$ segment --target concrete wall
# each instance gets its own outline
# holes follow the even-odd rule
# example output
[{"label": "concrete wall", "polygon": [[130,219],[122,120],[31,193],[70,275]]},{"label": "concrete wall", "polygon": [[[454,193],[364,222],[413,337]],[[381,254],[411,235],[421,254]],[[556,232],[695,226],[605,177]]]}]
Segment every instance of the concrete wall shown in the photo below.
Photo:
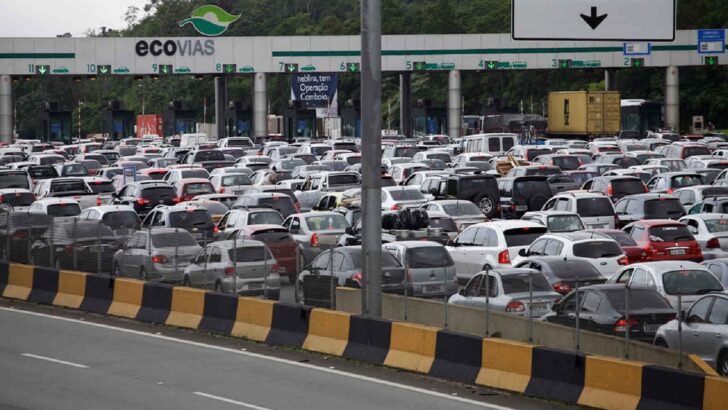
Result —
[{"label": "concrete wall", "polygon": [[[575,346],[575,333],[574,328],[533,320],[533,344],[566,350],[573,350]],[[481,336],[485,336],[486,318],[485,311],[477,308],[448,305],[448,330]],[[528,320],[514,315],[490,312],[489,329],[491,336],[515,341],[528,342]],[[625,346],[624,339],[613,336],[591,332],[580,331],[580,349],[585,353],[623,359]],[[408,313],[406,321],[440,328],[444,327],[444,311],[442,301],[412,298],[407,298]],[[679,360],[677,352],[641,342],[631,342],[629,360],[675,368]],[[355,289],[338,288],[336,306],[338,310],[359,314],[361,309],[360,291]],[[405,300],[403,296],[385,294],[382,298],[382,310],[384,319],[404,321],[404,312]],[[703,372],[685,355],[682,366],[686,370]]]}]

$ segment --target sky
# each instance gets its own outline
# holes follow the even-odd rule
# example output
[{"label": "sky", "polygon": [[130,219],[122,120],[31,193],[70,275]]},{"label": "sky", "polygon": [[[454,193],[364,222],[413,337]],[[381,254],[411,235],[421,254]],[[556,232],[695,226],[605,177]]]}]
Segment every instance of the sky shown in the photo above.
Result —
[{"label": "sky", "polygon": [[126,27],[124,16],[129,6],[140,7],[140,17],[143,13],[143,7],[147,0],[0,0],[0,37],[51,37],[68,32],[75,37],[82,37],[88,28],[99,31],[102,26],[114,29],[122,29]]}]

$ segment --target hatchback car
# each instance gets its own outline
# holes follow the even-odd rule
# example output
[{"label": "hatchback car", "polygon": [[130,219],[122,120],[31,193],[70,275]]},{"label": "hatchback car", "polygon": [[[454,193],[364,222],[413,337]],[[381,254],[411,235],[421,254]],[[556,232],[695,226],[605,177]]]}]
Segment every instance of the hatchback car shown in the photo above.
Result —
[{"label": "hatchback car", "polygon": [[202,249],[188,231],[176,228],[155,228],[147,230],[137,231],[126,241],[122,248],[114,255],[113,264],[113,271],[115,276],[137,278],[143,280],[170,283],[182,283],[184,269],[189,265],[190,258],[198,254]]},{"label": "hatchback car", "polygon": [[28,210],[28,208],[36,199],[32,192],[28,189],[14,188],[5,188],[0,190],[0,204],[4,204],[11,207],[11,210],[20,211]]},{"label": "hatchback car", "polygon": [[398,210],[408,208],[416,208],[422,205],[426,202],[426,198],[420,193],[418,189],[404,186],[394,186],[382,188],[381,195],[382,210]]},{"label": "hatchback car", "polygon": [[687,226],[688,230],[693,235],[700,245],[705,260],[710,259],[724,258],[728,257],[728,214],[696,214],[683,217],[679,221]]},{"label": "hatchback car", "polygon": [[582,186],[582,190],[587,190],[591,192],[597,192],[607,196],[615,203],[622,198],[631,195],[647,193],[648,189],[644,183],[640,178],[632,176],[617,176],[615,177],[599,177],[586,182]]},{"label": "hatchback car", "polygon": [[439,200],[432,201],[422,206],[428,213],[433,212],[441,213],[449,216],[457,223],[457,228],[461,231],[469,226],[486,221],[486,217],[478,207],[470,201],[456,200]]},{"label": "hatchback car", "polygon": [[605,196],[599,193],[587,192],[567,192],[563,193],[559,193],[544,204],[543,211],[556,211],[576,213],[588,229],[600,229],[605,228],[612,229],[616,227],[617,219],[612,202]]},{"label": "hatchback car", "polygon": [[517,268],[532,269],[541,272],[552,287],[554,291],[562,295],[566,295],[578,286],[582,287],[590,285],[604,283],[607,279],[589,262],[582,259],[568,259],[558,256],[533,256],[513,265]]},{"label": "hatchback car", "polygon": [[87,208],[78,216],[79,220],[92,220],[99,221],[110,228],[120,239],[124,239],[128,237],[134,232],[140,229],[140,220],[137,214],[131,207],[123,205],[104,205],[100,206]]},{"label": "hatchback car", "polygon": [[528,212],[520,219],[524,220],[533,221],[541,224],[547,228],[549,232],[553,233],[582,231],[586,228],[578,214],[570,212],[556,211],[537,211],[535,212]]},{"label": "hatchback car", "polygon": [[249,240],[255,240],[263,242],[268,248],[280,266],[279,273],[288,277],[290,283],[295,282],[296,276],[304,266],[299,264],[301,260],[297,258],[298,254],[298,245],[292,236],[284,227],[277,225],[256,224],[252,225],[239,226],[236,230],[229,230],[221,237],[225,240],[233,240],[239,242],[243,242]]},{"label": "hatchback car", "polygon": [[704,258],[698,242],[685,224],[670,220],[658,219],[654,220],[643,220],[627,225],[624,229],[643,250],[642,260],[647,262],[658,261],[688,261],[701,262]]},{"label": "hatchback car", "polygon": [[619,220],[619,229],[632,222],[641,220],[664,219],[670,219],[677,220],[687,214],[677,198],[667,194],[657,194],[650,193],[646,194],[633,195],[623,198],[615,204],[615,211]]},{"label": "hatchback car", "polygon": [[284,218],[297,212],[296,204],[290,195],[272,192],[250,192],[240,197],[233,205],[231,209],[235,209],[258,208],[263,207],[277,210]]},{"label": "hatchback car", "polygon": [[268,208],[249,208],[247,209],[234,209],[225,214],[218,224],[218,228],[221,233],[229,230],[236,230],[244,226],[253,225],[282,225],[284,219],[278,211]]},{"label": "hatchback car", "polygon": [[132,182],[125,185],[119,192],[113,202],[114,204],[127,205],[132,207],[137,213],[142,218],[158,205],[174,205],[176,196],[174,188],[169,184],[165,182],[155,181],[142,181],[140,182]]},{"label": "hatchback car", "polygon": [[206,243],[212,241],[217,229],[209,212],[204,208],[180,204],[173,206],[158,206],[149,213],[144,219],[142,223],[142,228],[155,228],[160,227],[179,228],[187,230],[200,243]]},{"label": "hatchback car", "polygon": [[621,230],[615,229],[597,229],[585,231],[588,232],[593,232],[607,237],[616,241],[622,249],[628,260],[627,263],[632,263],[641,262],[643,257],[643,250],[632,238],[629,234]]},{"label": "hatchback car", "polygon": [[440,297],[452,295],[458,291],[455,266],[452,259],[443,245],[429,241],[399,241],[382,245],[383,252],[388,252],[404,267],[408,290],[409,294],[416,297]]},{"label": "hatchback car", "polygon": [[704,184],[702,176],[700,174],[687,172],[670,172],[659,174],[653,177],[647,184],[649,190],[654,193],[665,193],[672,194],[675,190],[688,187],[702,185]]},{"label": "hatchback car", "polygon": [[61,222],[54,221],[52,228],[45,231],[39,240],[32,244],[31,252],[34,262],[42,266],[49,266],[59,269],[70,269],[96,273],[111,273],[113,256],[120,247],[118,239],[108,227],[97,221],[85,221],[68,220]]},{"label": "hatchback car", "polygon": [[349,226],[344,216],[337,212],[311,212],[291,215],[283,223],[283,227],[289,231],[299,246],[299,266],[305,266],[324,250],[336,247],[341,236],[345,234],[346,230]]}]

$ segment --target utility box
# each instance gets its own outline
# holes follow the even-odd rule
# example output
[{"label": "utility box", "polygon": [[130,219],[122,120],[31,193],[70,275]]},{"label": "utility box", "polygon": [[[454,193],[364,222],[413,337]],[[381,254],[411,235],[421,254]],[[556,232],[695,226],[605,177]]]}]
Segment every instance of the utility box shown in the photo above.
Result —
[{"label": "utility box", "polygon": [[549,92],[548,107],[548,135],[594,136],[607,135],[616,135],[621,129],[621,117],[620,112],[621,108],[619,91],[575,91],[573,92]]}]

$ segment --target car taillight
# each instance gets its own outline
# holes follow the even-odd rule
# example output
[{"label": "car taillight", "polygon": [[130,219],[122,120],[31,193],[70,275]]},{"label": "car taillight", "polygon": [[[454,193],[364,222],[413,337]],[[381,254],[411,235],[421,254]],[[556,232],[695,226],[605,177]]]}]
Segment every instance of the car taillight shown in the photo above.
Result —
[{"label": "car taillight", "polygon": [[139,198],[138,200],[137,198],[137,203],[139,206],[143,206],[150,203],[151,202],[147,199],[143,198]]},{"label": "car taillight", "polygon": [[507,265],[511,263],[508,250],[504,250],[498,254],[498,263],[503,265]]},{"label": "car taillight", "polygon": [[219,227],[216,225],[214,225],[213,229],[213,233],[216,234],[220,233],[219,232]]},{"label": "car taillight", "polygon": [[227,276],[233,276],[235,272],[234,268],[229,266],[224,268],[224,274]]},{"label": "car taillight", "polygon": [[643,181],[644,192],[647,193],[649,192],[649,189],[645,183]]},{"label": "car taillight", "polygon": [[522,302],[518,301],[512,301],[507,304],[506,308],[506,312],[513,313],[525,312],[525,306]]},{"label": "car taillight", "polygon": [[311,237],[310,242],[310,246],[313,247],[319,247],[319,241],[317,233],[314,232]]},{"label": "car taillight", "polygon": [[162,255],[156,255],[152,257],[152,262],[155,264],[161,264],[168,263],[168,259],[166,256]]},{"label": "car taillight", "polygon": [[294,205],[298,213],[299,211],[300,213],[301,207],[299,202],[294,202]]},{"label": "car taillight", "polygon": [[102,205],[102,201],[100,196],[96,198],[96,206],[100,206]]},{"label": "car taillight", "polygon": [[401,208],[400,204],[393,204],[390,209],[394,211],[398,210],[402,209]]},{"label": "car taillight", "polygon": [[567,282],[561,281],[553,284],[553,288],[556,292],[561,294],[564,295],[568,294],[571,290],[571,287]]},{"label": "car taillight", "polygon": [[631,319],[628,321],[623,318],[618,320],[615,324],[613,329],[615,333],[624,333],[626,332],[628,327],[633,328],[638,327],[639,323],[636,319]]},{"label": "car taillight", "polygon": [[667,191],[667,193],[671,195],[672,193],[673,195],[673,188],[669,188]]},{"label": "car taillight", "polygon": [[624,266],[629,264],[629,260],[627,256],[625,255],[619,258],[618,257],[617,263],[620,265]]},{"label": "car taillight", "polygon": [[276,273],[279,272],[280,268],[279,264],[277,263],[273,263],[271,266],[271,271],[272,273]]},{"label": "car taillight", "polygon": [[706,247],[711,249],[720,248],[720,244],[718,238],[711,238],[711,239],[707,241]]},{"label": "car taillight", "polygon": [[225,188],[221,186],[219,189],[219,193],[225,193]]},{"label": "car taillight", "polygon": [[183,199],[180,197],[176,197],[172,199],[174,203],[178,203],[182,202]]},{"label": "car taillight", "polygon": [[612,197],[613,195],[613,188],[611,183],[609,183],[607,189],[607,196]]},{"label": "car taillight", "polygon": [[28,237],[29,236],[27,231],[21,231],[23,230],[19,231],[18,231],[12,235],[12,238],[16,240],[20,239],[24,239]]},{"label": "car taillight", "polygon": [[515,212],[516,208],[516,204],[512,202],[511,205],[511,210]]}]

